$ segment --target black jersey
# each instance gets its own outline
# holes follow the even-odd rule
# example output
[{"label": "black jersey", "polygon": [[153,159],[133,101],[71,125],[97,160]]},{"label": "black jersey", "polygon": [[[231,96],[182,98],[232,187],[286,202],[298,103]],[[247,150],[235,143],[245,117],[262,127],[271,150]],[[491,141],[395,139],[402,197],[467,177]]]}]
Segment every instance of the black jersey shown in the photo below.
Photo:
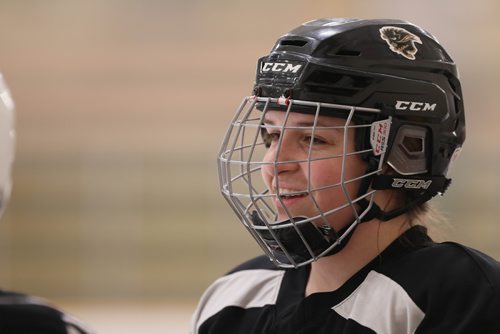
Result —
[{"label": "black jersey", "polygon": [[0,334],[87,334],[92,333],[82,323],[73,317],[54,307],[47,304],[43,299],[23,294],[4,291],[0,291]]},{"label": "black jersey", "polygon": [[500,333],[500,264],[488,256],[470,248],[452,242],[436,243],[428,238],[423,227],[413,227],[395,241],[375,259],[352,277],[340,288],[331,292],[317,293],[304,297],[311,266],[306,266],[295,269],[277,269],[267,258],[259,257],[244,264],[217,280],[206,290],[193,316],[191,333],[210,334],[230,333],[235,334],[267,333],[286,334],[312,333],[359,334],[369,333],[402,334],[412,333],[423,334],[462,334]]}]

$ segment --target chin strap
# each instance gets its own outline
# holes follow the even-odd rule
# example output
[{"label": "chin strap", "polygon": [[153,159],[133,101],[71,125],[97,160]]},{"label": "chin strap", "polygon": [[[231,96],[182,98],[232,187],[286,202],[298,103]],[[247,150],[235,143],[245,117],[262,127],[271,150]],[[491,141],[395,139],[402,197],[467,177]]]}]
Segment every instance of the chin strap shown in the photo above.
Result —
[{"label": "chin strap", "polygon": [[451,183],[451,179],[441,176],[425,176],[377,175],[373,178],[372,189],[379,190],[387,189],[400,190],[405,190],[416,195],[415,198],[409,201],[400,208],[389,211],[382,211],[376,204],[376,209],[374,211],[378,210],[376,218],[386,221],[394,218],[426,202],[435,196],[444,194]]},{"label": "chin strap", "polygon": [[[303,263],[319,255],[337,242],[342,235],[346,232],[350,225],[337,232],[329,226],[318,227],[312,221],[302,222],[308,218],[299,216],[272,224],[274,228],[272,234],[268,228],[264,229],[255,229],[277,260],[284,262],[288,262],[287,254],[297,263]],[[354,229],[352,229],[350,233],[346,234],[343,238],[326,256],[335,254],[342,250],[350,238]],[[267,226],[258,215],[257,211],[252,211],[250,218],[255,226]],[[281,225],[288,225],[293,222],[295,226],[279,227]]]},{"label": "chin strap", "polygon": [[[366,222],[376,218],[382,221],[387,221],[399,216],[426,202],[435,196],[444,194],[451,183],[451,179],[441,176],[413,175],[414,176],[400,175],[380,175],[376,174],[371,177],[364,178],[360,185],[357,197],[361,197],[367,193],[370,188],[374,190],[401,190],[413,195],[411,200],[401,207],[388,211],[384,211],[374,202],[370,203],[365,197],[358,201],[360,212],[363,212],[370,206],[368,211],[361,220],[360,222]],[[372,173],[378,169],[379,163],[378,157],[368,156],[366,158],[368,165],[366,174]]]},{"label": "chin strap", "polygon": [[[451,179],[441,176],[413,176],[391,175],[376,175],[371,178],[371,188],[375,190],[385,190],[389,189],[396,190],[403,190],[416,195],[415,198],[409,201],[403,206],[393,210],[387,211],[383,211],[377,204],[373,202],[370,209],[363,218],[362,223],[376,218],[383,221],[387,221],[401,215],[426,202],[437,195],[442,195],[447,189],[451,183]],[[369,201],[364,198],[359,203],[363,212],[370,204]]]}]

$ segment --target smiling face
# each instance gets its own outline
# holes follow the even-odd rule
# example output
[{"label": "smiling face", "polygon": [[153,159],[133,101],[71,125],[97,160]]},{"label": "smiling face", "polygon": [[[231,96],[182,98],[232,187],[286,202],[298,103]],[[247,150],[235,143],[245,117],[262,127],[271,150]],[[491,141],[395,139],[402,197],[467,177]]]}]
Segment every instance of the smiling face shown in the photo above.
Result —
[{"label": "smiling face", "polygon": [[[287,118],[286,113],[281,111],[267,111],[264,121],[263,138],[268,147],[264,157],[265,163],[262,167],[262,177],[271,194],[276,194],[273,203],[277,211],[279,221],[299,216],[312,217],[319,217],[314,221],[318,225],[329,225],[337,230],[342,228],[353,221],[355,216],[349,202],[357,197],[360,180],[354,180],[366,173],[366,166],[359,154],[346,155],[344,159],[344,148],[347,154],[355,152],[355,130],[351,127],[345,135],[346,119],[324,116],[318,116],[316,123],[314,115],[291,112]],[[344,137],[348,140],[344,146]]]}]

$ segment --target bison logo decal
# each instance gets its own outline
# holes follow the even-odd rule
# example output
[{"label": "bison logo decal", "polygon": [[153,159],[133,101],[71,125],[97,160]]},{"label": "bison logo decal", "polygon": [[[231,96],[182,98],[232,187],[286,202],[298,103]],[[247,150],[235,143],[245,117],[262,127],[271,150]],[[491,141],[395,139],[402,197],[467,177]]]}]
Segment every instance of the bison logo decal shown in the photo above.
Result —
[{"label": "bison logo decal", "polygon": [[422,43],[421,39],[417,36],[402,28],[390,26],[387,26],[380,28],[380,35],[382,39],[386,41],[390,48],[390,50],[405,57],[406,58],[411,60],[415,60],[415,55],[418,50],[415,45],[415,43],[423,44]]}]

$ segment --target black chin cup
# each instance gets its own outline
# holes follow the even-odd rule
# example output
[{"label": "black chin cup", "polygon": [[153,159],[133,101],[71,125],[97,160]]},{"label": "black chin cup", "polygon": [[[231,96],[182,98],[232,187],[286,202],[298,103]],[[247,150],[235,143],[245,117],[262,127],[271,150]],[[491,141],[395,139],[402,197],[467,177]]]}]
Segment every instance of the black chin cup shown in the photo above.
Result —
[{"label": "black chin cup", "polygon": [[[329,227],[318,227],[312,222],[299,223],[308,218],[302,217],[293,217],[293,218],[273,224],[273,232],[271,233],[269,229],[255,229],[265,243],[279,262],[289,263],[288,255],[297,263],[308,261],[319,255],[335,243],[338,238],[336,232]],[[252,222],[257,226],[266,226],[256,211],[253,211],[251,217]],[[291,225],[287,227],[279,228],[275,227],[291,223],[294,222],[295,226]],[[307,249],[306,242],[310,249]]]}]

